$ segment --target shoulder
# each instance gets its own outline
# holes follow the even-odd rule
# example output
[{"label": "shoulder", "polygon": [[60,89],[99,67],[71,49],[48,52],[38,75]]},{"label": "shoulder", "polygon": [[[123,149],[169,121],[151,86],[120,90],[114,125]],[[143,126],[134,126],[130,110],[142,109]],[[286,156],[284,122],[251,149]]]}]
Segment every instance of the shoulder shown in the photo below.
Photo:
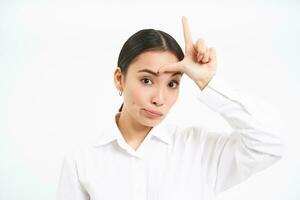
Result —
[{"label": "shoulder", "polygon": [[93,149],[92,144],[88,143],[84,143],[86,144],[80,144],[73,146],[75,147],[70,148],[66,151],[64,155],[64,160],[67,162],[75,164],[73,163],[77,163],[76,164],[83,162],[87,159],[92,155]]},{"label": "shoulder", "polygon": [[175,124],[169,123],[167,126],[170,132],[172,132],[172,136],[174,141],[175,142],[183,144],[189,144],[194,142],[199,141],[205,138],[206,136],[207,130],[205,127],[197,126],[183,126]]},{"label": "shoulder", "polygon": [[223,132],[213,131],[204,126],[191,125],[189,126],[182,126],[174,124],[168,124],[168,126],[173,133],[172,135],[173,137],[173,141],[177,144],[186,145],[209,146],[225,139],[228,138],[229,133]]}]

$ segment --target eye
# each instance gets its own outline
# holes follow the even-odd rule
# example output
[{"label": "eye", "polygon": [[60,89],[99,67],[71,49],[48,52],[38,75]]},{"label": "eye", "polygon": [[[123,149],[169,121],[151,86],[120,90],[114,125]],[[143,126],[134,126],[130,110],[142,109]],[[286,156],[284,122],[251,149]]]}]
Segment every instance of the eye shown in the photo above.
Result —
[{"label": "eye", "polygon": [[[176,89],[178,87],[179,83],[178,81],[175,80],[171,81],[168,85],[171,87],[169,88]],[[140,80],[144,83],[143,84],[151,85],[152,83],[152,81],[151,80],[147,78],[144,78]]]},{"label": "eye", "polygon": [[140,80],[145,84],[147,84],[151,81],[152,82],[151,80],[147,78],[144,78]]},{"label": "eye", "polygon": [[[174,89],[178,87],[179,83],[176,81],[171,81],[169,84],[170,87]],[[175,88],[174,86],[175,84]]]}]

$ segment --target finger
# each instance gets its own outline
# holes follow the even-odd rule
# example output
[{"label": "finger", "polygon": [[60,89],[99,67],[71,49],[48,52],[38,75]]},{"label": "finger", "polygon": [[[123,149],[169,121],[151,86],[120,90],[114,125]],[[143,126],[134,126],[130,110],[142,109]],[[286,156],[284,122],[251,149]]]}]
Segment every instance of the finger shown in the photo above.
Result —
[{"label": "finger", "polygon": [[[204,57],[207,52],[208,49],[206,47],[206,49],[201,51],[201,54],[199,51],[197,54],[197,60],[199,63],[202,59],[203,60]],[[205,53],[202,53],[203,52]]]},{"label": "finger", "polygon": [[182,24],[184,36],[185,43],[185,47],[188,48],[188,49],[193,47],[192,37],[191,34],[189,25],[188,20],[186,16],[183,16],[182,19]]},{"label": "finger", "polygon": [[180,62],[168,64],[162,66],[158,69],[158,73],[169,72],[178,71],[184,73],[184,68],[182,63],[180,60]]},{"label": "finger", "polygon": [[200,62],[203,58],[203,54],[199,54],[198,52],[197,57],[197,62]]},{"label": "finger", "polygon": [[210,55],[210,51],[209,48],[207,48],[206,53],[205,53],[203,58],[202,61],[203,63],[207,63],[209,60]]},{"label": "finger", "polygon": [[207,52],[208,48],[207,48],[203,50],[200,51],[202,52],[198,52],[197,55],[197,60],[199,63],[202,59],[203,60],[204,57]]},{"label": "finger", "polygon": [[199,38],[196,42],[195,46],[196,52],[197,50],[198,54],[204,55],[206,52],[207,51],[207,47],[204,40],[201,38]]}]

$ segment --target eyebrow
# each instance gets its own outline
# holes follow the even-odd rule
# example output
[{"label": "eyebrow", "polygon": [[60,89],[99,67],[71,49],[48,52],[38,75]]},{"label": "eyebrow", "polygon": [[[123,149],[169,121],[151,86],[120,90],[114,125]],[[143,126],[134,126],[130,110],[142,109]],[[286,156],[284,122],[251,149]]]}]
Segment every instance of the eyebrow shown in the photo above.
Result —
[{"label": "eyebrow", "polygon": [[[142,69],[137,72],[144,72],[149,73],[155,76],[159,76],[159,74],[151,70],[147,69]],[[178,71],[178,72],[173,73],[171,76],[172,77],[178,75],[182,76],[183,73],[182,73]]]}]

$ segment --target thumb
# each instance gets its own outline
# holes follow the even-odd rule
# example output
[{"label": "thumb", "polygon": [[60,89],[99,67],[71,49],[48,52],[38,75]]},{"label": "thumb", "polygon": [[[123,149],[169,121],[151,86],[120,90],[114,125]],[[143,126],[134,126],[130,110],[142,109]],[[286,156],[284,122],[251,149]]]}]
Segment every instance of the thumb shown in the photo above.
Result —
[{"label": "thumb", "polygon": [[161,66],[158,70],[158,73],[166,72],[170,72],[177,71],[184,73],[184,69],[183,64],[180,60],[180,62],[172,63]]}]

